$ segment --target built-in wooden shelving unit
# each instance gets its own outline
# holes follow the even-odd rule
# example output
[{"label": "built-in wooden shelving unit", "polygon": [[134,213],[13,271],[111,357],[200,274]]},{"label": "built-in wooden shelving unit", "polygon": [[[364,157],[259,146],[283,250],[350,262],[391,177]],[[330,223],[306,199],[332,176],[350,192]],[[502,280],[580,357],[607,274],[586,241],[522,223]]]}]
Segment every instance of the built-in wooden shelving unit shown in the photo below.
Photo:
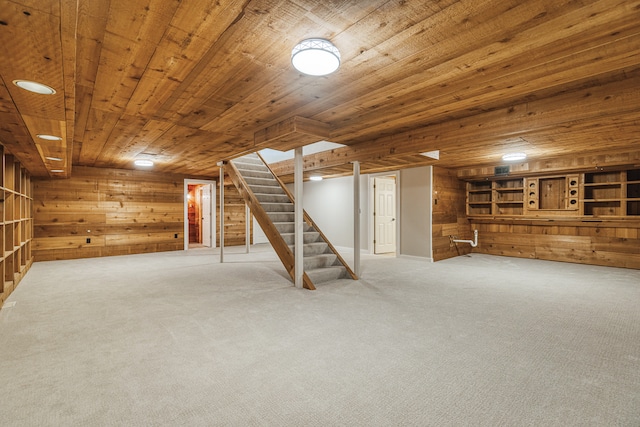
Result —
[{"label": "built-in wooden shelving unit", "polygon": [[4,278],[0,282],[0,307],[15,288],[33,262],[32,252],[33,220],[33,209],[32,186],[29,174],[13,156],[4,153],[0,147],[1,170],[0,177],[0,235],[2,239],[2,256],[0,260],[0,275]]},{"label": "built-in wooden shelving unit", "polygon": [[629,170],[585,172],[581,174],[572,174],[519,178],[513,177],[499,177],[477,181],[467,182],[467,216],[483,216],[580,217],[640,217],[640,169]]},{"label": "built-in wooden shelving unit", "polygon": [[522,215],[524,211],[524,195],[523,178],[509,178],[503,179],[467,182],[467,214],[471,216],[480,215]]},{"label": "built-in wooden shelving unit", "polygon": [[488,168],[473,176],[474,170],[458,172],[458,177],[463,176],[466,182],[466,217],[472,229],[478,231],[478,246],[471,251],[487,254],[640,269],[640,168],[635,161],[629,166],[618,165],[578,170],[539,172],[524,169],[521,176],[507,175],[497,175],[487,176]]},{"label": "built-in wooden shelving unit", "polygon": [[583,211],[585,216],[636,216],[640,215],[640,169],[632,169],[632,170],[585,173],[584,176],[583,203]]}]

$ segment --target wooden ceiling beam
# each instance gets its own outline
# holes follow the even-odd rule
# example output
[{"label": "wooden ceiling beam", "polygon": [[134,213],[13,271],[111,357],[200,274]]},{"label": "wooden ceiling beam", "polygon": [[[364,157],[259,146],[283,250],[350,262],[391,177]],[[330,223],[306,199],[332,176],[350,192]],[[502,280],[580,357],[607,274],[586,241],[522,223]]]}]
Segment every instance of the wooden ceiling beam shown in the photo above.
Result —
[{"label": "wooden ceiling beam", "polygon": [[[473,150],[480,150],[492,145],[502,145],[504,150],[510,150],[515,143],[524,143],[533,152],[542,154],[547,150],[583,150],[589,147],[575,147],[575,142],[563,143],[563,137],[576,131],[585,136],[585,131],[593,133],[593,142],[599,139],[597,135],[607,135],[613,128],[618,133],[634,134],[640,130],[640,122],[632,120],[640,107],[640,69],[630,73],[629,79],[589,88],[511,107],[472,116],[453,122],[446,122],[368,141],[304,157],[304,170],[308,171],[331,167],[357,160],[361,162],[383,159],[390,161],[395,157],[440,149],[441,158],[460,156],[464,162],[464,156],[473,157]],[[277,175],[293,174],[293,162],[289,160],[271,165]],[[551,135],[562,142],[552,141]],[[636,124],[628,128],[630,121]],[[591,146],[593,151],[600,146]],[[622,146],[627,142],[621,141]]]},{"label": "wooden ceiling beam", "polygon": [[283,151],[285,151],[320,141],[329,139],[331,134],[331,129],[329,125],[318,121],[298,116],[293,116],[254,133],[254,143],[256,150],[267,148]]}]

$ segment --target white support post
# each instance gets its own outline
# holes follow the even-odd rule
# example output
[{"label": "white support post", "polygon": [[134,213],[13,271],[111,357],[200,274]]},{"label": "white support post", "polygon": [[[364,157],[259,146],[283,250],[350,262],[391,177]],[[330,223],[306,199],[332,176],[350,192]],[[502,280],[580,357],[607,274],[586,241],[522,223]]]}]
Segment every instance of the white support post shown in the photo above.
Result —
[{"label": "white support post", "polygon": [[218,165],[220,168],[220,175],[219,179],[220,185],[220,246],[220,263],[224,263],[224,163],[219,161]]},{"label": "white support post", "polygon": [[304,264],[303,259],[303,235],[304,231],[303,216],[303,160],[302,147],[295,148],[294,169],[294,217],[295,231],[294,240],[295,244],[294,251],[294,282],[296,287],[301,288],[303,287]]},{"label": "white support post", "polygon": [[251,222],[251,215],[249,207],[249,205],[245,203],[245,239],[246,251],[247,255],[250,251],[251,231],[250,220]]},{"label": "white support post", "polygon": [[354,272],[357,277],[360,277],[360,260],[361,250],[360,227],[360,214],[361,216],[360,207],[360,165],[359,161],[353,161],[353,176],[354,212]]}]

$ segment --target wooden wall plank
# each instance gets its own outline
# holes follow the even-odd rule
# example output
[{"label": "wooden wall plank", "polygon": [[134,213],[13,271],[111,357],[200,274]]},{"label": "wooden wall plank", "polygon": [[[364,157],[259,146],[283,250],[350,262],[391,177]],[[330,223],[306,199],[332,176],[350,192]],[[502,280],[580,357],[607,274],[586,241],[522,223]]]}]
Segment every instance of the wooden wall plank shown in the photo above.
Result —
[{"label": "wooden wall plank", "polygon": [[456,245],[451,243],[450,236],[456,236],[460,239],[472,239],[472,232],[465,214],[466,187],[464,182],[457,179],[455,170],[433,167],[432,236],[432,252],[434,261],[441,260],[469,253],[471,249],[470,245],[464,244]]},{"label": "wooden wall plank", "polygon": [[[67,180],[36,180],[34,187],[34,232],[35,236],[34,253],[37,260],[73,259],[183,249],[184,217],[183,192],[184,177],[160,173],[86,167],[77,166],[74,171],[74,176]],[[225,187],[225,246],[245,245],[245,204],[233,184],[229,182]],[[219,231],[216,239],[219,243]]]},{"label": "wooden wall plank", "polygon": [[479,246],[473,251],[488,254],[541,259],[555,261],[640,269],[640,240],[638,236],[640,221],[605,221],[597,223],[577,220],[561,221],[562,225],[544,220],[529,220],[489,218],[485,219],[472,219],[470,221],[472,227],[479,229]]},{"label": "wooden wall plank", "polygon": [[[230,182],[224,184],[225,218],[225,236],[224,241],[226,246],[245,245],[246,217],[245,202],[234,184]],[[219,196],[216,201],[216,218],[220,218]],[[216,229],[216,245],[219,246],[220,238],[219,226]]]},{"label": "wooden wall plank", "polygon": [[34,186],[34,253],[37,260],[69,259],[182,249],[183,241],[183,180],[179,177],[160,173],[77,167],[72,178],[65,180],[37,180]]}]

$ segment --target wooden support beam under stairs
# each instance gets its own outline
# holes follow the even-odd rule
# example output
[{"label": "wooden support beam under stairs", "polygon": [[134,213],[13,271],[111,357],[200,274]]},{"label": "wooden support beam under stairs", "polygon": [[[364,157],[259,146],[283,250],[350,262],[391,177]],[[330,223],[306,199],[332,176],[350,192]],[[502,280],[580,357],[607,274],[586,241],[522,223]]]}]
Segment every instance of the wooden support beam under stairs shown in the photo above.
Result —
[{"label": "wooden support beam under stairs", "polygon": [[[229,162],[227,172],[254,215],[290,276],[294,278],[294,266],[293,239],[294,233],[293,210],[294,199],[286,187],[272,172],[259,155],[249,154]],[[308,289],[315,289],[315,283],[347,277],[358,279],[344,260],[319,229],[308,213],[304,212],[305,227],[304,244],[304,265],[303,286]]]}]

